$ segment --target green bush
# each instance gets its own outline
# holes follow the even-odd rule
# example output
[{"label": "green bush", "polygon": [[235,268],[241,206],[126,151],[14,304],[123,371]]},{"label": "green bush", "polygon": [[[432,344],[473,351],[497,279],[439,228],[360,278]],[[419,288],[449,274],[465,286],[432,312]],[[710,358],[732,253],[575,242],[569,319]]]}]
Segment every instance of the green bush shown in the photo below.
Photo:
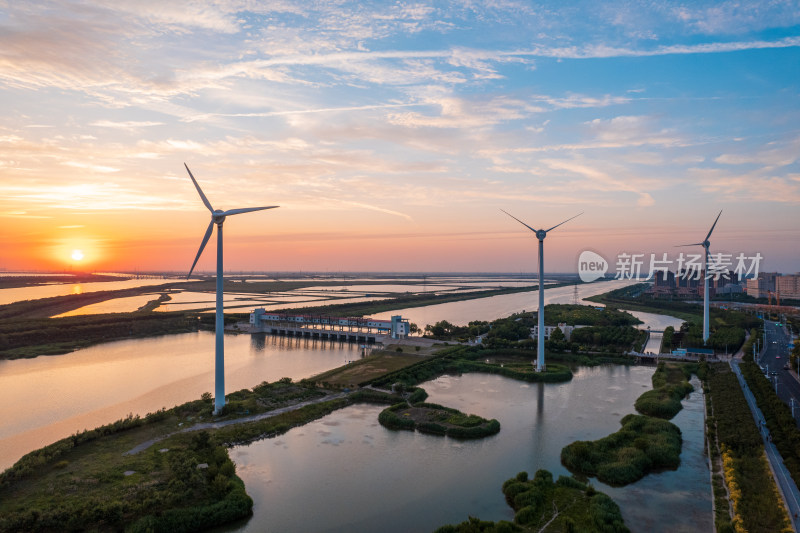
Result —
[{"label": "green bush", "polygon": [[532,480],[528,480],[527,472],[522,472],[503,483],[503,492],[507,502],[515,511],[514,524],[502,521],[497,523],[484,522],[472,517],[466,522],[453,526],[445,526],[438,529],[436,533],[467,533],[480,532],[537,531],[544,530],[546,525],[548,531],[564,531],[616,533],[627,533],[619,508],[609,497],[576,480],[562,476],[554,484],[551,472],[539,469]]},{"label": "green bush", "polygon": [[599,480],[614,486],[620,486],[636,481],[651,471],[661,469],[676,469],[679,465],[682,439],[680,429],[666,420],[631,414],[624,417],[621,422],[622,427],[618,432],[596,441],[577,441],[563,448],[561,454],[561,463],[571,471],[584,476],[596,476]]}]

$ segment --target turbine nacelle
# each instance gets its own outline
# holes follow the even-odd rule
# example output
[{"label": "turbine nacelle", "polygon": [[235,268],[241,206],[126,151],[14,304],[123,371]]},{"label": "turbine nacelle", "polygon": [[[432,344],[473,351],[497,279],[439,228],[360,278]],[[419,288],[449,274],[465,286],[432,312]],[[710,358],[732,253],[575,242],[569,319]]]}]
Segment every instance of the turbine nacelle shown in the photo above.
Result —
[{"label": "turbine nacelle", "polygon": [[681,246],[702,246],[705,251],[705,266],[703,305],[703,342],[706,344],[710,335],[709,324],[709,278],[710,256],[709,252],[710,244],[710,237],[721,215],[722,211],[721,209],[704,240],[701,242]]},{"label": "turbine nacelle", "polygon": [[277,206],[242,208],[226,210],[214,209],[205,195],[186,164],[184,162],[186,169],[204,204],[211,214],[211,219],[205,233],[199,249],[188,275],[186,279],[190,277],[213,231],[213,226],[217,225],[216,297],[215,326],[215,405],[214,414],[219,414],[225,405],[224,341],[223,332],[224,328],[223,275],[223,240],[222,225],[227,216],[261,210],[276,208]]},{"label": "turbine nacelle", "polygon": [[544,337],[545,333],[544,316],[544,269],[543,242],[548,232],[580,215],[576,215],[548,229],[535,229],[507,212],[500,210],[527,228],[535,234],[539,242],[538,247],[539,265],[539,273],[538,277],[539,285],[538,297],[539,301],[538,312],[537,356],[536,372],[541,372],[545,371],[545,352]]},{"label": "turbine nacelle", "polygon": [[183,163],[204,204],[211,213],[211,220],[208,226],[192,266],[187,276],[188,279],[195,267],[213,231],[213,227],[216,223],[219,231],[227,216],[255,211],[276,208],[280,206],[251,207],[249,208],[241,208],[226,210],[214,209],[200,187],[187,165]]},{"label": "turbine nacelle", "polygon": [[509,213],[501,209],[502,213],[503,212],[530,230],[535,234],[539,241],[543,241],[545,238],[548,232],[565,223],[583,214],[582,212],[548,229],[535,229]]}]

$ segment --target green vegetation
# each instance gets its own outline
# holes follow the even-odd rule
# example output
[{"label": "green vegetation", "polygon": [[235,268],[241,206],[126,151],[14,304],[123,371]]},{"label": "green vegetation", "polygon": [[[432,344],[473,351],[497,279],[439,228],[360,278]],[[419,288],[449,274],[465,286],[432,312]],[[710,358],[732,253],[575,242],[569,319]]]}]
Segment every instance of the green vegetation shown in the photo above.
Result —
[{"label": "green vegetation", "polygon": [[545,306],[545,323],[552,325],[563,323],[570,325],[601,326],[631,326],[643,323],[639,319],[629,313],[611,307],[597,308],[592,306],[565,304],[551,304]]},{"label": "green vegetation", "polygon": [[419,430],[420,432],[465,439],[481,438],[495,434],[500,431],[500,424],[496,419],[488,420],[476,415],[466,415],[455,409],[449,408],[436,404],[403,402],[394,405],[382,411],[379,416],[379,423],[385,427],[392,429]]},{"label": "green vegetation", "polygon": [[388,387],[397,382],[409,387],[434,378],[446,373],[481,372],[499,374],[516,379],[533,382],[558,382],[569,381],[572,377],[572,373],[567,367],[558,364],[548,363],[546,372],[536,373],[532,365],[532,358],[529,351],[526,355],[525,362],[515,366],[484,362],[489,358],[497,355],[498,351],[483,349],[476,347],[455,346],[441,350],[438,355],[424,359],[414,364],[372,380],[359,383],[359,386],[370,385],[382,387]]},{"label": "green vegetation", "polygon": [[435,533],[471,533],[475,532],[502,533],[518,531],[604,533],[628,533],[628,529],[624,524],[619,507],[606,495],[597,491],[590,485],[586,485],[572,478],[561,476],[554,482],[551,472],[540,469],[530,481],[527,472],[521,472],[514,478],[507,480],[503,485],[503,490],[506,500],[515,512],[514,523],[502,521],[496,523],[482,521],[472,517],[462,524],[442,526]]},{"label": "green vegetation", "polygon": [[663,343],[663,350],[671,350],[681,347],[706,347],[711,348],[718,352],[731,353],[736,353],[745,340],[746,328],[753,327],[753,318],[743,313],[728,311],[729,316],[721,317],[712,315],[714,327],[710,332],[708,343],[704,344],[702,340],[702,324],[684,322],[678,331],[672,329],[668,345],[666,337]]},{"label": "green vegetation", "polygon": [[671,315],[689,322],[702,323],[702,306],[682,301],[659,299],[645,296],[643,292],[649,284],[636,284],[611,291],[610,292],[586,298],[587,300],[603,304],[612,308]]},{"label": "green vegetation", "polygon": [[[710,365],[707,379],[704,385],[707,395],[707,428],[712,470],[712,483],[716,508],[715,523],[717,532],[745,531],[762,532],[791,531],[790,524],[765,458],[763,444],[738,380],[727,364],[719,363]],[[733,516],[729,511],[728,500],[733,510]]]},{"label": "green vegetation", "polygon": [[742,373],[756,400],[758,406],[762,412],[773,442],[780,453],[786,467],[795,483],[800,482],[800,430],[791,414],[791,409],[776,394],[772,382],[766,378],[752,358],[746,356],[740,367]]},{"label": "green vegetation", "polygon": [[579,345],[579,350],[584,351],[629,351],[637,341],[641,342],[643,333],[631,326],[591,326],[593,327],[580,328],[573,330],[571,337],[572,343]]},{"label": "green vegetation", "polygon": [[[347,397],[314,403],[271,417],[197,431],[176,431],[179,426],[190,426],[205,419],[223,423],[227,419],[326,398],[325,392],[305,384],[295,384],[287,377],[273,383],[263,383],[253,388],[232,393],[221,416],[211,418],[212,398],[207,392],[202,399],[141,417],[131,416],[108,425],[76,434],[28,454],[0,475],[0,531],[117,530],[127,527],[134,531],[195,531],[229,522],[250,515],[252,504],[228,457],[225,447],[283,433],[352,403]],[[142,443],[151,443],[150,447],[139,453],[128,453]]]},{"label": "green vegetation", "polygon": [[682,441],[680,429],[665,419],[670,419],[682,409],[681,400],[694,388],[687,382],[693,372],[704,378],[708,371],[707,363],[691,364],[661,362],[652,378],[654,389],[643,393],[635,403],[636,409],[644,415],[627,415],[621,420],[622,428],[614,434],[595,441],[577,441],[562,449],[561,458],[562,464],[572,471],[584,476],[591,476],[612,485],[624,485],[635,481],[652,471],[662,469],[674,469],[679,466]]},{"label": "green vegetation", "polygon": [[142,424],[158,423],[165,414],[161,413],[154,422],[133,423],[132,419],[107,427],[102,436],[78,435],[51,445],[49,453],[31,453],[0,477],[0,531],[121,530],[132,523],[132,531],[196,531],[198,527],[213,527],[251,514],[252,500],[247,496],[224,447],[218,446],[206,432],[176,435],[164,442],[163,452],[156,450],[134,456],[122,456],[120,449],[129,441],[132,434],[147,434]]},{"label": "green vegetation", "polygon": [[[537,312],[525,312],[498,319],[491,322],[483,321],[474,321],[465,326],[457,326],[443,320],[425,327],[426,335],[438,340],[465,342],[480,335],[484,336],[483,345],[493,348],[516,346],[521,341],[530,343],[530,329],[537,325]],[[608,308],[598,309],[590,306],[562,304],[552,304],[545,307],[545,323],[549,325],[561,324],[591,326],[599,328],[607,338],[613,337],[614,341],[618,341],[620,336],[616,329],[641,323],[637,318],[627,313]],[[565,351],[573,349],[570,343],[555,344],[550,338],[548,349],[555,351]],[[631,337],[630,341],[610,342],[614,351],[620,346],[629,349],[637,334],[626,333]],[[563,337],[555,340],[563,341]],[[629,328],[635,332],[635,328]]]},{"label": "green vegetation", "polygon": [[681,347],[709,347],[721,352],[735,353],[745,340],[745,331],[758,325],[759,320],[753,316],[744,312],[713,308],[710,309],[710,336],[707,346],[702,339],[702,305],[687,302],[655,298],[644,293],[647,284],[639,284],[612,291],[586,299],[605,304],[610,307],[671,315],[686,321],[677,332],[672,327],[670,333],[665,332],[662,350],[667,351]]},{"label": "green vegetation", "polygon": [[67,353],[75,349],[103,342],[131,337],[140,337],[197,331],[199,324],[196,316],[182,313],[117,313],[56,318],[0,319],[0,359],[10,359]]},{"label": "green vegetation", "polygon": [[0,277],[0,289],[26,287],[52,284],[57,283],[79,283],[119,281],[123,281],[130,278],[88,273],[76,272],[69,275],[60,274],[28,276],[4,276]]},{"label": "green vegetation", "polygon": [[651,471],[662,469],[676,469],[679,465],[682,440],[680,429],[668,421],[640,415],[629,414],[621,419],[622,429],[615,433],[596,441],[576,441],[562,449],[561,456],[562,464],[572,471],[581,475],[594,477],[613,486],[621,486],[638,480]]},{"label": "green vegetation", "polygon": [[652,376],[653,389],[644,393],[636,400],[635,405],[636,410],[644,415],[656,417],[668,420],[673,418],[682,408],[681,400],[692,391],[693,387],[688,381],[692,375],[689,368],[683,365],[672,364],[668,365],[662,361],[658,365],[656,372]]}]

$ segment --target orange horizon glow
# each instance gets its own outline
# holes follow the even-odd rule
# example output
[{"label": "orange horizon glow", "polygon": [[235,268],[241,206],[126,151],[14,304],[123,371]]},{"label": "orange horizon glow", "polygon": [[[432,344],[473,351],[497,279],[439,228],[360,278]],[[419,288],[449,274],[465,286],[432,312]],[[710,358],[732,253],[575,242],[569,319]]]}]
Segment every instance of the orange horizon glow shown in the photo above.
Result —
[{"label": "orange horizon glow", "polygon": [[[796,66],[800,61],[798,26],[787,25],[784,4],[765,2],[754,16],[728,2],[719,10],[682,5],[679,16],[664,16],[663,5],[579,2],[584,8],[543,11],[513,3],[443,3],[422,8],[399,3],[312,3],[289,0],[277,7],[257,2],[186,3],[180,10],[118,2],[11,2],[4,6],[0,53],[0,89],[7,111],[0,118],[0,270],[189,271],[209,222],[209,213],[183,166],[188,165],[214,211],[274,205],[281,208],[229,216],[224,225],[225,271],[336,272],[537,272],[536,238],[500,209],[536,228],[548,228],[578,213],[585,213],[546,236],[544,271],[575,273],[580,252],[591,249],[613,263],[621,253],[673,253],[676,245],[701,242],[720,209],[722,215],[711,239],[711,252],[763,255],[762,271],[800,271],[798,211],[800,204],[800,134],[793,119],[800,108]],[[215,235],[195,268],[203,273],[215,271]]]}]

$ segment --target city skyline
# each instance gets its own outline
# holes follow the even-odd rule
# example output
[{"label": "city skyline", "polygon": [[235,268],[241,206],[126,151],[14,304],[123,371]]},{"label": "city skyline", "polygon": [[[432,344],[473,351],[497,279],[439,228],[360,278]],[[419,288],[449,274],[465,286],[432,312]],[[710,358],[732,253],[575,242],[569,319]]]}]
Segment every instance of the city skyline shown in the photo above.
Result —
[{"label": "city skyline", "polygon": [[[0,8],[0,218],[6,229],[0,236],[0,268],[11,270],[188,270],[199,244],[196,228],[208,218],[182,165],[189,164],[213,205],[282,205],[276,212],[227,221],[225,270],[297,271],[536,272],[536,246],[500,208],[540,227],[550,227],[575,212],[586,211],[548,243],[547,272],[575,272],[582,251],[594,250],[612,263],[617,254],[679,254],[676,245],[693,242],[723,209],[711,252],[763,256],[760,271],[800,271],[798,212],[800,193],[800,6],[799,2],[576,3],[554,9],[550,3],[490,2],[332,4],[219,2],[213,4],[140,2],[134,7],[107,2],[58,1],[8,4]],[[213,254],[205,254],[196,269],[213,271]]]}]

